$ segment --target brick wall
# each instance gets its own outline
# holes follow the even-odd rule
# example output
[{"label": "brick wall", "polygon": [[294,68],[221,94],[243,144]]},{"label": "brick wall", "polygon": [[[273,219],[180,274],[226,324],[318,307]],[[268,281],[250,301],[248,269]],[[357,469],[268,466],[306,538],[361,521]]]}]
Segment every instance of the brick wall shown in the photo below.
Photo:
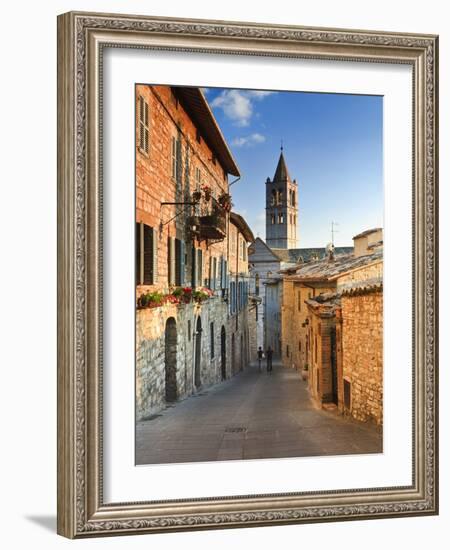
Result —
[{"label": "brick wall", "polygon": [[[250,335],[247,319],[247,307],[243,307],[233,315],[230,311],[230,301],[219,283],[219,267],[221,258],[228,261],[229,281],[245,281],[248,271],[247,255],[242,252],[244,237],[228,220],[227,230],[232,232],[235,238],[231,247],[228,233],[223,241],[212,243],[193,239],[187,232],[187,218],[194,215],[202,216],[210,214],[212,202],[202,200],[198,206],[176,205],[162,205],[163,202],[190,202],[193,193],[202,185],[208,185],[214,198],[228,192],[228,179],[219,161],[177,99],[170,87],[139,85],[136,90],[136,222],[142,222],[157,231],[156,251],[157,277],[153,285],[138,285],[136,291],[137,297],[147,291],[169,291],[168,237],[176,238],[186,242],[186,251],[184,261],[184,286],[192,286],[192,245],[203,251],[202,271],[196,286],[209,285],[211,256],[217,260],[215,295],[202,304],[167,304],[151,309],[136,310],[136,419],[143,419],[160,410],[174,397],[180,399],[240,372],[248,364]],[[147,102],[149,114],[149,143],[148,152],[140,150],[139,113],[140,96]],[[174,136],[180,143],[177,159],[179,170],[173,175],[172,140]],[[222,354],[222,327],[225,332],[225,346]],[[171,329],[171,338],[166,337],[168,322]],[[197,339],[199,344],[199,353],[195,352]],[[200,318],[201,332],[196,330]],[[196,375],[196,356],[199,369]],[[171,368],[168,375],[168,362]]]},{"label": "brick wall", "polygon": [[[186,217],[194,213],[194,210],[183,206],[161,205],[162,202],[180,202],[189,201],[192,193],[197,189],[197,170],[201,171],[200,183],[209,185],[215,198],[228,191],[228,179],[218,160],[212,161],[216,157],[203,138],[197,139],[197,129],[188,115],[172,93],[170,87],[160,86],[137,85],[136,90],[136,112],[138,112],[139,97],[142,96],[149,105],[149,154],[142,153],[139,146],[139,125],[136,123],[136,222],[143,222],[153,228],[158,229],[158,279],[155,285],[136,288],[138,295],[145,290],[167,289],[168,285],[168,236],[186,240],[185,232]],[[204,251],[202,281],[197,284],[203,284],[208,277],[209,263],[209,256],[226,256],[228,243],[225,241],[208,246],[203,242],[194,245]],[[180,178],[174,178],[172,174],[172,137],[179,139],[181,143],[180,166]],[[195,211],[199,215],[207,215],[212,205],[202,201]],[[191,251],[187,248],[186,267],[186,279],[189,280],[191,272]]]}]

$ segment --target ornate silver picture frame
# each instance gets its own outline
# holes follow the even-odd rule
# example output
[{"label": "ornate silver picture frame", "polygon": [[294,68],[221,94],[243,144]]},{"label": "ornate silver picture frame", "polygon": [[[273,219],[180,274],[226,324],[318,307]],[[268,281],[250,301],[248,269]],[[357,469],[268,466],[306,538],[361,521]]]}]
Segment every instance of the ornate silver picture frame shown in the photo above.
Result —
[{"label": "ornate silver picture frame", "polygon": [[[438,133],[438,37],[431,35],[298,27],[277,25],[70,12],[58,17],[58,533],[69,538],[174,531],[427,515],[438,514],[438,301]],[[103,178],[102,125],[103,55],[105,48],[140,48],[150,53],[157,50],[223,55],[231,54],[268,57],[404,64],[412,67],[412,205],[413,267],[412,388],[412,484],[404,486],[348,488],[301,492],[265,493],[263,487],[259,494],[154,500],[150,491],[145,502],[104,502],[103,395]]]}]

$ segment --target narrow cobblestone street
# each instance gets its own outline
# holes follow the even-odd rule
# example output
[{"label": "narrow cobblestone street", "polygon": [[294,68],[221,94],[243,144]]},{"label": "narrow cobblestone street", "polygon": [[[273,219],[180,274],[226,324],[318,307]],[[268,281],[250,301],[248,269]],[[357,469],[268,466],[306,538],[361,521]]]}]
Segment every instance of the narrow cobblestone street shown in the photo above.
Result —
[{"label": "narrow cobblestone street", "polygon": [[317,408],[310,399],[306,383],[297,372],[275,364],[271,375],[253,365],[231,379],[168,407],[150,419],[136,423],[136,464],[172,463],[240,459],[251,459],[369,453],[382,452],[382,435],[375,427]]}]

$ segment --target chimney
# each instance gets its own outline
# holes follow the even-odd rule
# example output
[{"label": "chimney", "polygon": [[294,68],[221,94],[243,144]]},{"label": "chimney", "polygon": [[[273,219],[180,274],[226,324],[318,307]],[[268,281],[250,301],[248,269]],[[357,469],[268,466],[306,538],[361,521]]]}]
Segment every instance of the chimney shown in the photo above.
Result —
[{"label": "chimney", "polygon": [[334,262],[335,260],[335,249],[334,245],[332,245],[328,247],[328,262]]}]

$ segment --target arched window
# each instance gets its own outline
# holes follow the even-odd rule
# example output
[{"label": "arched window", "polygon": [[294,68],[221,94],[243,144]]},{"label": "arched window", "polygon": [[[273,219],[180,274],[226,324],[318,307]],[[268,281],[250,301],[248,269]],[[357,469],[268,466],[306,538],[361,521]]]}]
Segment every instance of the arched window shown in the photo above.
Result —
[{"label": "arched window", "polygon": [[273,207],[276,203],[277,198],[277,194],[275,190],[272,190],[271,195],[271,204]]},{"label": "arched window", "polygon": [[294,206],[295,206],[295,192],[293,189],[291,192],[291,205]]}]

